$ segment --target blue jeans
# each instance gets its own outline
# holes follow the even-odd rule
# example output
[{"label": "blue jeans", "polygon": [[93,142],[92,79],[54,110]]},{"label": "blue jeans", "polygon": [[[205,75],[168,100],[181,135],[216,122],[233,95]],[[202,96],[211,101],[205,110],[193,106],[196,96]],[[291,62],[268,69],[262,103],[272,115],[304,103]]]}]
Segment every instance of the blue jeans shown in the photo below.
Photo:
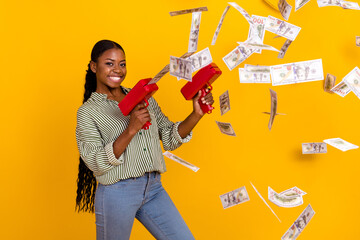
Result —
[{"label": "blue jeans", "polygon": [[129,240],[134,219],[137,218],[148,230],[156,239],[187,240],[195,239],[167,193],[164,189],[161,183],[161,175],[157,172],[146,173],[144,176],[137,178],[131,178],[123,180],[111,185],[106,185],[98,184],[95,197],[96,230],[97,240]]}]

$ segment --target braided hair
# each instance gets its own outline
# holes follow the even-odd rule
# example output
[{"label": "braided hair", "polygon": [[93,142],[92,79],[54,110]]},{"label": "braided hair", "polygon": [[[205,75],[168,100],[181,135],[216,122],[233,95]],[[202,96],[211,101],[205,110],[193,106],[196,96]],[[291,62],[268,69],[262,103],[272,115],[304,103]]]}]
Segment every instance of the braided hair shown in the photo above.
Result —
[{"label": "braided hair", "polygon": [[[76,204],[75,208],[78,212],[82,211],[87,212],[94,212],[94,206],[95,194],[97,186],[96,179],[92,171],[88,168],[83,160],[80,155],[79,162],[77,185],[77,189]],[[122,47],[117,43],[113,41],[107,40],[101,40],[95,44],[92,50],[91,55],[91,61],[96,63],[99,57],[106,51],[110,49],[117,48],[121,50],[125,53]],[[85,90],[84,95],[83,103],[85,103],[90,97],[92,93],[96,91],[97,84],[96,75],[91,69],[89,62],[86,72]]]}]

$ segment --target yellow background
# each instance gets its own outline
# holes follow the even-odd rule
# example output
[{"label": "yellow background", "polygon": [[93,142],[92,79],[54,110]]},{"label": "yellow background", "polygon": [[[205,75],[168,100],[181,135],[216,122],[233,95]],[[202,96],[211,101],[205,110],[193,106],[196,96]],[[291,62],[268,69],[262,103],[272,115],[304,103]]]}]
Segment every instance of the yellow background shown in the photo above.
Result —
[{"label": "yellow background", "polygon": [[[328,145],[328,154],[301,155],[301,142],[320,142],[325,139],[338,137],[360,146],[359,125],[360,101],[352,92],[344,98],[323,91],[323,81],[274,87],[270,84],[239,84],[238,67],[230,72],[221,59],[237,46],[236,41],[246,41],[249,24],[233,7],[227,14],[215,46],[209,45],[227,2],[218,0],[200,1],[121,1],[117,0],[101,1],[1,1],[0,9],[1,53],[1,95],[2,116],[0,125],[1,139],[1,219],[1,239],[95,239],[95,215],[74,212],[78,158],[78,152],[75,139],[76,112],[83,98],[85,72],[93,45],[100,39],[111,39],[121,44],[126,52],[128,72],[124,85],[131,88],[139,79],[155,76],[169,61],[169,55],[180,56],[187,51],[192,14],[170,17],[169,11],[205,6],[210,10],[202,14],[198,50],[209,47],[214,61],[224,73],[214,84],[215,109],[213,113],[204,117],[195,130],[192,141],[172,153],[200,167],[196,173],[166,158],[168,172],[163,175],[163,183],[185,220],[197,239],[279,239],[309,203],[317,213],[301,235],[300,239],[360,239],[359,149],[343,152]],[[276,52],[267,51],[251,56],[245,63],[251,64],[272,65],[323,58],[324,75],[331,73],[337,77],[337,83],[359,63],[360,48],[355,46],[355,36],[359,34],[359,11],[331,7],[319,8],[314,0],[296,12],[292,11],[289,22],[302,28],[297,38],[291,45],[284,59],[278,59]],[[191,110],[193,104],[184,100],[179,90],[185,82],[167,74],[158,84],[160,89],[154,96],[172,121],[183,120]],[[278,192],[296,186],[307,192],[302,206],[288,209],[278,207],[268,201],[282,222],[277,220],[251,187],[250,180],[267,200],[268,185]],[[251,201],[224,210],[218,196],[245,185]],[[251,14],[281,18],[281,14],[261,0],[237,0],[236,2]],[[270,88],[278,93],[278,112],[288,114],[276,117],[271,132],[267,128],[269,116],[260,112],[270,111]],[[231,110],[220,117],[218,97],[229,89]],[[234,137],[221,134],[214,121],[231,122],[238,136]],[[135,221],[131,239],[153,239],[142,225]],[[280,49],[285,39],[279,38],[273,39],[274,34],[266,32],[265,43]]]}]

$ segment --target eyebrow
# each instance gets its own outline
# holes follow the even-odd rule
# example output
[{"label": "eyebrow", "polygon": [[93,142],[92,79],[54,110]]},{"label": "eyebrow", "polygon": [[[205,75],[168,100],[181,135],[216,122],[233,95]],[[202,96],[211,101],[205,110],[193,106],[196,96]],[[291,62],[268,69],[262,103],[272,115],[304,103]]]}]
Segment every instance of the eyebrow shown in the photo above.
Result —
[{"label": "eyebrow", "polygon": [[[115,60],[110,58],[106,58],[106,60],[115,61]],[[121,62],[126,61],[124,58],[123,60],[119,61]]]}]

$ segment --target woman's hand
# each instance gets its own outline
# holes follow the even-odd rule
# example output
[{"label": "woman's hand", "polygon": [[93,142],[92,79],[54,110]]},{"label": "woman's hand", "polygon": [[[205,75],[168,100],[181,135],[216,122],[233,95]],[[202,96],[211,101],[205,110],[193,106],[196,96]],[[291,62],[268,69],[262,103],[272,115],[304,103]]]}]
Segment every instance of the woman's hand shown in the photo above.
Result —
[{"label": "woman's hand", "polygon": [[203,97],[201,99],[200,98],[201,96],[201,89],[198,93],[193,99],[193,112],[199,116],[201,117],[205,114],[202,110],[198,101],[199,99],[204,104],[211,105],[214,103],[213,96],[211,92],[209,92],[209,89],[207,89],[205,90],[207,94]]},{"label": "woman's hand", "polygon": [[146,107],[146,104],[142,103],[136,105],[134,109],[131,111],[130,116],[130,122],[128,127],[129,131],[132,135],[135,135],[143,126],[147,121],[151,122],[151,118],[149,113]]}]

